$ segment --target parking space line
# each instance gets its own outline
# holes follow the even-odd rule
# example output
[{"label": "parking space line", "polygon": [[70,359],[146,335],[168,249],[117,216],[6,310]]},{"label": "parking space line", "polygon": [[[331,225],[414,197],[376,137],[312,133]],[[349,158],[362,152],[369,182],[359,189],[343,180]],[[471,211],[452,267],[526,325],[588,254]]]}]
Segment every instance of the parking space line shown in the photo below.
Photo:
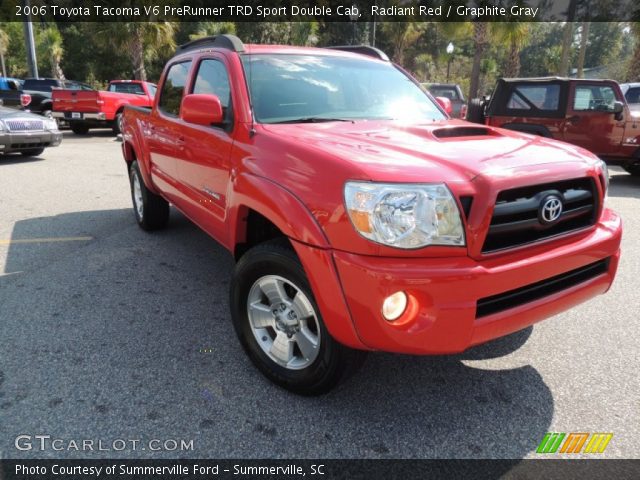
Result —
[{"label": "parking space line", "polygon": [[94,237],[87,236],[83,237],[62,237],[40,238],[18,239],[0,239],[0,245],[24,244],[33,243],[43,243],[62,242],[85,241],[90,241],[94,239]]}]

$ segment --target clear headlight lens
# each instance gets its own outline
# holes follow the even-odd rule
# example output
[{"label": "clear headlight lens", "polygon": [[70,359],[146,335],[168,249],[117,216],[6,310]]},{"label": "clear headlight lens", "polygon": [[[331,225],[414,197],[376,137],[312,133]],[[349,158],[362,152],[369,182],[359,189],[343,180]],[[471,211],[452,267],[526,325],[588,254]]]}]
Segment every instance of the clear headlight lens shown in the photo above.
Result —
[{"label": "clear headlight lens", "polygon": [[58,126],[57,121],[53,118],[49,118],[45,117],[44,120],[44,128],[49,131],[58,130]]},{"label": "clear headlight lens", "polygon": [[2,120],[0,120],[0,131],[8,131],[8,129]]},{"label": "clear headlight lens", "polygon": [[431,245],[442,245],[465,246],[464,231],[458,207],[449,189],[443,184],[388,184],[361,182],[347,182],[344,189],[346,209],[355,228],[362,236],[375,242],[402,249],[413,249]]}]

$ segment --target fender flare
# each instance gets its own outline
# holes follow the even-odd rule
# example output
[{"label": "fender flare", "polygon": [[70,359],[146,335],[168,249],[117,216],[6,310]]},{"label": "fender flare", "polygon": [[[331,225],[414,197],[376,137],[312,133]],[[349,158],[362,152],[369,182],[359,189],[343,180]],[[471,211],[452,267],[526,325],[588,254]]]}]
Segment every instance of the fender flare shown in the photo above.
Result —
[{"label": "fender flare", "polygon": [[267,178],[248,173],[244,173],[239,175],[232,180],[233,188],[229,201],[229,224],[235,226],[229,233],[228,244],[232,252],[237,244],[243,242],[246,238],[246,219],[249,209],[256,211],[274,224],[283,234],[292,239],[309,245],[324,249],[330,248],[329,242],[325,234],[311,212],[297,196],[288,190]]},{"label": "fender flare", "polygon": [[553,136],[546,126],[538,124],[518,123],[507,123],[500,126],[503,128],[529,134],[538,135],[547,138],[553,138]]},{"label": "fender flare", "polygon": [[327,237],[311,212],[295,194],[267,178],[248,173],[237,176],[233,181],[234,191],[232,195],[229,210],[229,224],[236,227],[230,230],[229,250],[233,252],[238,241],[244,241],[246,234],[246,219],[250,208],[269,220],[289,238],[307,276],[325,323],[326,328],[335,340],[352,348],[369,349],[359,337],[346,300]]}]

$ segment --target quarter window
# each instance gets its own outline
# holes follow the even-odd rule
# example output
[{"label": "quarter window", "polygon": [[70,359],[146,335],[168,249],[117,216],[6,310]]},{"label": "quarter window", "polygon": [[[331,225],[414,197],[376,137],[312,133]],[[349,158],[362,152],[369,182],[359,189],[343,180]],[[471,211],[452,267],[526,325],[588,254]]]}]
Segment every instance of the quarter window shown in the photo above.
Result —
[{"label": "quarter window", "polygon": [[178,63],[171,66],[168,72],[160,93],[159,107],[163,112],[169,115],[175,116],[179,115],[181,101],[183,96],[189,71],[191,65],[191,61]]}]

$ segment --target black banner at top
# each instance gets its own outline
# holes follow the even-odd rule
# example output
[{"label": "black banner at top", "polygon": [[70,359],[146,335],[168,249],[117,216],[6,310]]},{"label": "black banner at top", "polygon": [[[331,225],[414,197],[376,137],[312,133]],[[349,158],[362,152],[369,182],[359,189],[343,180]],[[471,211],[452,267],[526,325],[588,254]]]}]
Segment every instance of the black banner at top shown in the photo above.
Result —
[{"label": "black banner at top", "polygon": [[65,0],[5,0],[0,7],[0,21],[36,21],[81,22],[93,21],[108,22],[141,21],[190,21],[277,22],[288,21],[354,22],[388,21],[447,22],[475,21],[490,22],[529,22],[546,21],[557,22],[572,21],[577,22],[640,21],[640,3],[636,0],[287,0]]}]

